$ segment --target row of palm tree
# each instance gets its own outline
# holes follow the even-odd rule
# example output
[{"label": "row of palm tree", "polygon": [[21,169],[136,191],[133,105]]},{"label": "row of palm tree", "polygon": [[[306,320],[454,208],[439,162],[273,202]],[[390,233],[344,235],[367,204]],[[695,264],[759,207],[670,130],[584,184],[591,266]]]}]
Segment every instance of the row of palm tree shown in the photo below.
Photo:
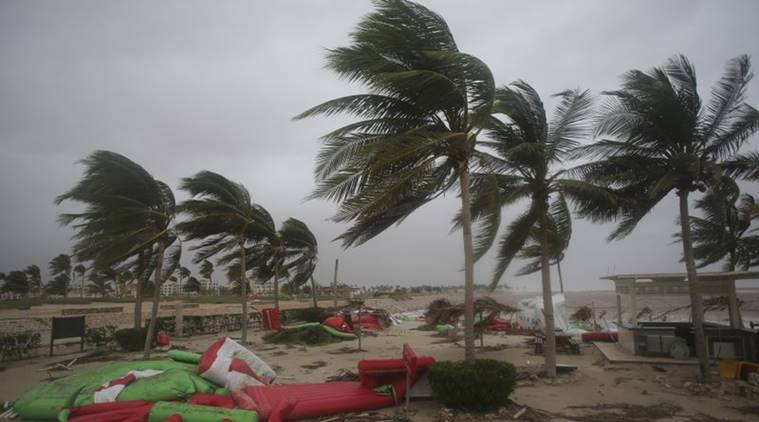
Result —
[{"label": "row of palm tree", "polygon": [[[242,313],[242,342],[247,343],[247,292],[249,271],[257,281],[266,282],[273,277],[275,286],[275,307],[279,306],[277,294],[279,278],[289,277],[292,282],[312,280],[318,251],[316,239],[305,224],[295,219],[287,219],[278,231],[270,214],[261,206],[253,202],[247,188],[214,172],[202,171],[181,181],[180,188],[190,194],[190,199],[176,205],[173,193],[168,185],[156,179],[142,167],[122,155],[108,151],[96,151],[82,161],[86,168],[83,178],[71,189],[57,198],[55,202],[74,201],[86,205],[83,212],[60,215],[60,222],[75,229],[73,253],[80,262],[91,261],[99,280],[118,280],[118,274],[127,274],[136,279],[135,328],[141,327],[142,296],[152,274],[153,297],[150,322],[147,329],[147,339],[153,339],[162,283],[173,278],[180,282],[186,279],[192,285],[200,285],[180,263],[182,249],[181,235],[185,241],[195,242],[189,249],[196,252],[194,260],[204,275],[210,279],[214,267],[208,260],[215,257],[219,264],[237,268],[240,276]],[[146,340],[145,355],[149,356],[151,342]],[[115,269],[107,274],[100,269]],[[178,215],[187,216],[177,223]]]},{"label": "row of palm tree", "polygon": [[[326,66],[340,77],[364,86],[366,93],[333,99],[295,116],[295,120],[320,115],[346,114],[358,119],[323,136],[315,172],[317,186],[312,197],[332,200],[340,205],[334,220],[351,225],[340,237],[345,247],[360,245],[401,221],[423,205],[455,188],[460,192],[461,209],[453,224],[463,232],[465,283],[465,360],[474,360],[473,303],[475,261],[495,246],[496,262],[491,287],[497,284],[515,257],[533,260],[520,273],[541,270],[546,328],[546,373],[555,376],[555,348],[550,263],[560,263],[571,236],[570,203],[578,216],[597,222],[620,221],[610,240],[626,237],[650,210],[673,191],[679,196],[682,246],[690,290],[697,352],[703,378],[708,377],[701,297],[696,287],[696,270],[688,202],[690,192],[709,190],[721,176],[759,180],[759,153],[738,154],[738,150],[759,127],[759,112],[745,102],[745,89],[752,75],[747,55],[729,61],[724,75],[714,88],[710,102],[703,107],[697,92],[694,68],[685,56],[676,56],[648,72],[633,70],[622,76],[622,88],[606,93],[599,111],[588,91],[570,90],[558,93],[559,105],[549,121],[537,91],[522,80],[497,88],[491,70],[480,59],[460,51],[444,18],[420,5],[406,0],[376,0],[376,10],[362,19],[350,36],[350,45],[328,50]],[[497,244],[503,209],[527,200],[529,209],[507,224]],[[478,223],[478,234],[473,237],[472,222]],[[586,163],[567,167],[574,159]]]}]

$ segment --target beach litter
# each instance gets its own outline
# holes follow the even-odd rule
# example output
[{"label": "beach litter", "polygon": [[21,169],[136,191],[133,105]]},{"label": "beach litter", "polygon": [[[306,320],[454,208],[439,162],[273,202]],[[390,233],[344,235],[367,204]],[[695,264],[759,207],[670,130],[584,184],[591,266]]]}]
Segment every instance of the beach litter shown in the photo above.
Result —
[{"label": "beach litter", "polygon": [[[163,421],[178,414],[185,422],[202,422],[226,419],[245,422],[269,421],[278,422],[373,410],[398,403],[434,361],[431,357],[417,356],[410,346],[404,345],[401,359],[360,360],[357,374],[346,370],[329,382],[300,384],[274,384],[278,373],[251,351],[228,337],[217,339],[203,354],[171,349],[164,360],[115,362],[37,386],[24,393],[12,406],[0,412],[4,417],[18,415],[23,419],[81,422],[112,421]],[[315,369],[326,366],[326,362],[318,361],[304,367]],[[371,414],[365,414],[364,419],[350,418],[337,420],[375,420]]]}]

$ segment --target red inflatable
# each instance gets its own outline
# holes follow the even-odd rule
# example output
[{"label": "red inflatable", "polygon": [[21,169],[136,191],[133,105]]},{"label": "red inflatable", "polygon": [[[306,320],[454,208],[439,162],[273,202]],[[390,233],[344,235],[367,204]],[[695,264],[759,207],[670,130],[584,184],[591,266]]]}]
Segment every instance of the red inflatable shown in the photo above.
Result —
[{"label": "red inflatable", "polygon": [[592,342],[596,341],[601,342],[618,342],[618,336],[616,332],[585,332],[581,336],[583,342]]},{"label": "red inflatable", "polygon": [[[409,345],[404,345],[403,359],[364,360],[359,362],[359,382],[336,382],[312,384],[289,384],[245,387],[244,391],[257,405],[260,418],[271,422],[292,421],[340,413],[363,411],[390,406],[401,401],[406,393],[406,378],[408,374],[412,385],[429,365],[435,361],[430,357],[417,357]],[[377,392],[374,388],[382,386],[391,386],[386,394]]]},{"label": "red inflatable", "polygon": [[[383,328],[378,317],[372,314],[361,314],[361,325],[362,329],[366,330],[379,331],[383,331]],[[352,318],[354,325],[358,323],[358,315],[354,315]]]},{"label": "red inflatable", "polygon": [[68,421],[75,422],[142,422],[147,420],[153,403],[146,401],[119,401],[115,402],[91,404],[71,407]]},{"label": "red inflatable", "polygon": [[341,332],[352,333],[354,332],[351,326],[345,321],[345,317],[341,314],[337,314],[327,318],[323,323],[323,324]]},{"label": "red inflatable", "polygon": [[187,403],[199,405],[228,408],[232,408],[236,407],[235,401],[233,400],[232,396],[226,395],[222,395],[206,393],[202,393],[198,392],[198,393],[193,394],[187,402]]}]

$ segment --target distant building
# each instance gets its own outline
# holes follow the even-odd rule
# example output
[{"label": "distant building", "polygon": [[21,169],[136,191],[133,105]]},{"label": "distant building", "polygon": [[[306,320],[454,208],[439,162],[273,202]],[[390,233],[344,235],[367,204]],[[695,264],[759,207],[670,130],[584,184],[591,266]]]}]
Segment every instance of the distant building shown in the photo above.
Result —
[{"label": "distant building", "polygon": [[265,284],[257,283],[252,283],[250,290],[252,294],[257,295],[262,295],[264,296],[273,295],[274,291],[273,284],[271,283],[263,283]]},{"label": "distant building", "polygon": [[163,283],[160,288],[162,297],[163,296],[175,296],[179,294],[179,286],[177,282],[172,281],[168,281],[164,283]]},{"label": "distant building", "polygon": [[220,286],[217,281],[205,280],[201,280],[200,283],[201,293],[211,295],[218,295],[220,290]]}]

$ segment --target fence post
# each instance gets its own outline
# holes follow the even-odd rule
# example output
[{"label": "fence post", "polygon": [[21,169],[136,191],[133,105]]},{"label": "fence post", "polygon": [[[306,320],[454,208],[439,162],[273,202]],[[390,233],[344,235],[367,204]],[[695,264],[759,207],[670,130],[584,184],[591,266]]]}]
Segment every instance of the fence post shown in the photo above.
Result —
[{"label": "fence post", "polygon": [[183,337],[183,312],[184,308],[183,303],[181,301],[175,305],[175,337]]}]

